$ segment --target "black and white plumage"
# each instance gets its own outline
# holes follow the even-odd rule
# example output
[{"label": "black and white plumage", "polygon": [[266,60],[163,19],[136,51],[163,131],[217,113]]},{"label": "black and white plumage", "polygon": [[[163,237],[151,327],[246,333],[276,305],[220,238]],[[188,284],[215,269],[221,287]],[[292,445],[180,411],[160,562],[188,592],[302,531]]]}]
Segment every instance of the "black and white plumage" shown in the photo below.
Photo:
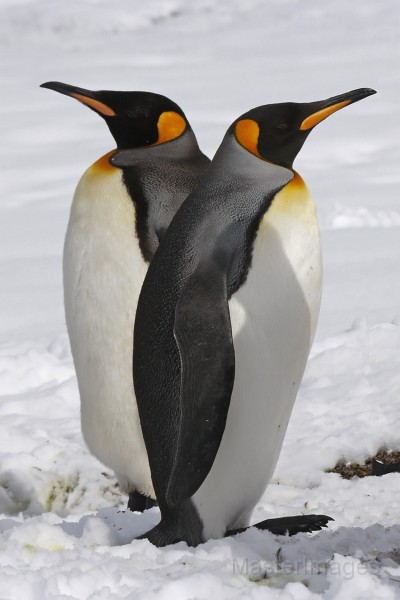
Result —
[{"label": "black and white plumage", "polygon": [[103,463],[114,470],[121,486],[130,496],[129,508],[141,510],[146,507],[145,497],[155,499],[146,450],[143,439],[132,380],[133,329],[137,300],[147,268],[174,214],[208,167],[209,161],[200,151],[194,134],[182,110],[166,97],[146,92],[91,91],[57,82],[50,82],[42,86],[75,98],[93,110],[105,120],[117,144],[117,148],[95,162],[82,176],[75,192],[65,242],[63,260],[65,310],[67,325],[78,382],[81,401],[81,417],[83,436],[91,452]]},{"label": "black and white plumage", "polygon": [[[156,494],[161,510],[161,523],[143,536],[160,546],[180,540],[192,545],[248,527],[252,510],[264,492],[275,468],[296,394],[300,384],[316,328],[321,297],[322,269],[319,228],[314,204],[301,177],[292,170],[292,163],[312,128],[335,111],[375,92],[362,88],[318,103],[268,105],[254,109],[237,119],[229,129],[206,174],[176,214],[148,270],[139,299],[134,334],[135,350],[133,368],[136,396]],[[311,515],[267,521],[257,526],[277,532],[316,530],[327,524],[329,517]]]}]

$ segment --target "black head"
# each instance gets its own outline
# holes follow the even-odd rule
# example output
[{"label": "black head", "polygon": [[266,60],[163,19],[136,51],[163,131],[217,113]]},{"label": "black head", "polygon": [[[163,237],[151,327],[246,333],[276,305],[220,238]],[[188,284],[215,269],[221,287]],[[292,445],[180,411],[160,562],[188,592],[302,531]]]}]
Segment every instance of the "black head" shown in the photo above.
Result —
[{"label": "black head", "polygon": [[242,146],[260,158],[287,168],[291,168],[294,160],[312,129],[319,123],[330,115],[344,107],[376,93],[373,89],[364,88],[352,91],[321,101],[306,103],[286,103],[266,105],[251,110],[243,115],[233,123],[230,130]]},{"label": "black head", "polygon": [[149,92],[99,91],[92,91],[59,82],[48,82],[41,85],[41,86],[75,98],[101,116],[106,122],[119,148],[132,148],[160,144],[175,139],[191,128],[181,108],[165,96]]}]

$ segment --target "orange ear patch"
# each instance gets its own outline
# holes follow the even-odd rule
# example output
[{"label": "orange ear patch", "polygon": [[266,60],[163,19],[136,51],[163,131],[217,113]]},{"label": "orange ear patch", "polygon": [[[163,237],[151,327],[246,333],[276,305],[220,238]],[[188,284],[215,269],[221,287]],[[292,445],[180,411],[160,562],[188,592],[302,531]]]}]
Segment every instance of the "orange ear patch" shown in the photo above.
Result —
[{"label": "orange ear patch", "polygon": [[186,122],[184,118],[176,112],[172,111],[166,111],[161,114],[158,121],[157,125],[158,129],[158,139],[156,145],[172,140],[178,137],[185,131],[186,127]]},{"label": "orange ear patch", "polygon": [[70,95],[79,101],[99,112],[105,116],[115,116],[116,113],[109,107],[105,104],[97,100],[82,95],[80,94],[74,93]]},{"label": "orange ear patch", "polygon": [[347,100],[333,105],[316,112],[305,119],[300,126],[300,130],[308,130],[310,129],[335,112],[348,105],[352,100]]},{"label": "orange ear patch", "polygon": [[262,158],[258,151],[257,147],[259,136],[260,131],[259,126],[257,122],[251,119],[244,119],[237,122],[235,128],[235,134],[238,141],[243,147],[258,157]]}]

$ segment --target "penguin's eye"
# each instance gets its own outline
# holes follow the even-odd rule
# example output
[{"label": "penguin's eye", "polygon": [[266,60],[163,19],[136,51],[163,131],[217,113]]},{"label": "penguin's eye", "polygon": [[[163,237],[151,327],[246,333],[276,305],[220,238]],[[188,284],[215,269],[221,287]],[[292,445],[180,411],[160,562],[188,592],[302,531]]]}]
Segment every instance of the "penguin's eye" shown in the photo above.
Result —
[{"label": "penguin's eye", "polygon": [[289,124],[285,122],[281,122],[283,123],[280,123],[275,126],[276,128],[277,129],[283,131],[287,130],[289,128]]},{"label": "penguin's eye", "polygon": [[124,112],[124,116],[125,116],[132,119],[141,119],[141,120],[149,118],[149,114],[147,112],[143,112],[139,110],[128,110]]}]

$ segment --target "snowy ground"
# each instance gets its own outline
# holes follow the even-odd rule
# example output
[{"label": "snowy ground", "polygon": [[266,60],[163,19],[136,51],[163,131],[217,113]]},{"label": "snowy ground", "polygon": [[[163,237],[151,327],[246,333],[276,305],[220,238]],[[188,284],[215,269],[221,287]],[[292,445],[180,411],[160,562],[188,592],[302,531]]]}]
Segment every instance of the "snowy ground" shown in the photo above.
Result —
[{"label": "snowy ground", "polygon": [[[324,3],[313,0],[160,0],[107,2],[103,0],[2,0],[0,7],[0,77],[2,108],[0,115],[2,182],[0,219],[0,600],[219,598],[333,599],[400,598],[400,474],[348,481],[324,472],[342,456],[360,461],[383,445],[400,449],[400,235],[398,111],[400,45],[398,0],[359,0]],[[145,89],[169,95],[184,108],[204,149],[211,157],[230,122],[243,111],[265,102],[317,100],[359,87],[374,87],[379,94],[334,115],[311,135],[295,164],[317,199],[323,236],[325,275],[324,297],[318,333],[273,481],[254,515],[254,519],[310,512],[327,513],[335,519],[326,532],[286,538],[251,530],[234,539],[209,542],[193,550],[182,543],[163,550],[132,539],[158,521],[157,508],[142,515],[119,512],[125,503],[110,472],[87,453],[80,434],[78,393],[64,324],[61,279],[61,254],[71,196],[82,170],[113,145],[102,121],[79,104],[38,87],[41,82],[55,79],[93,89]]]}]

